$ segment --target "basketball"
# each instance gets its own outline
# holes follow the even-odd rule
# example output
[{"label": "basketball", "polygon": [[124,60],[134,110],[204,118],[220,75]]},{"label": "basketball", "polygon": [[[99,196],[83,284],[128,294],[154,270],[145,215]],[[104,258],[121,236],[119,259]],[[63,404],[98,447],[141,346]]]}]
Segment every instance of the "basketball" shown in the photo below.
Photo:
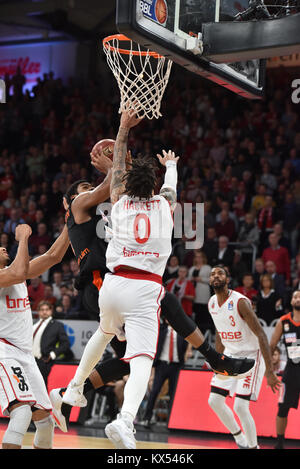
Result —
[{"label": "basketball", "polygon": [[163,24],[166,22],[167,18],[167,6],[165,0],[157,0],[155,7],[155,14],[157,19],[159,23]]},{"label": "basketball", "polygon": [[113,160],[113,154],[114,150],[115,140],[109,139],[103,139],[96,143],[93,148],[92,151],[95,150],[99,152],[105,156]]}]

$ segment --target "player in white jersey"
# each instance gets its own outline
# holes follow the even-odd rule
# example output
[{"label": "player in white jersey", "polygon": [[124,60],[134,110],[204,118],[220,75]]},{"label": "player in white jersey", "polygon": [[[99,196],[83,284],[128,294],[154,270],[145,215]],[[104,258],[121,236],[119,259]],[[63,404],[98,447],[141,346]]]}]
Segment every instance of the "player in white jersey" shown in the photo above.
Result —
[{"label": "player in white jersey", "polygon": [[170,151],[159,157],[160,161],[166,168],[165,183],[162,187],[159,195],[155,196],[154,191],[156,184],[156,168],[150,159],[138,158],[133,160],[131,168],[126,172],[127,143],[129,130],[139,123],[139,118],[123,112],[114,151],[111,187],[111,200],[113,207],[111,214],[112,225],[111,236],[106,255],[107,266],[112,273],[106,275],[99,296],[100,318],[100,332],[94,336],[95,348],[94,363],[91,359],[92,340],[90,340],[73,379],[63,397],[63,402],[72,403],[72,393],[75,397],[74,402],[76,406],[76,389],[81,386],[101,357],[107,345],[115,335],[128,342],[123,360],[130,361],[130,375],[124,390],[124,401],[119,418],[106,427],[106,433],[116,446],[122,448],[136,448],[134,433],[133,422],[146,392],[158,341],[160,308],[160,302],[164,295],[164,288],[162,284],[162,276],[172,248],[171,241],[173,227],[172,208],[169,199],[176,203],[177,165],[178,158]]},{"label": "player in white jersey", "polygon": [[22,447],[23,438],[31,421],[35,422],[36,430],[34,440],[34,448],[41,449],[50,449],[52,445],[54,426],[54,422],[50,413],[52,408],[44,381],[32,353],[33,329],[32,316],[26,283],[26,279],[35,278],[61,260],[69,245],[69,241],[66,228],[50,249],[43,255],[29,262],[28,245],[28,239],[31,233],[31,229],[27,224],[17,225],[15,237],[19,244],[15,259],[9,266],[10,258],[5,248],[0,248],[0,402],[2,413],[10,418],[8,426],[2,441],[2,449],[18,449]]},{"label": "player in white jersey", "polygon": [[[253,310],[249,299],[243,295],[228,288],[229,276],[226,268],[218,265],[212,269],[210,276],[210,284],[216,293],[209,299],[208,308],[216,328],[216,350],[233,357],[247,357],[255,359],[255,366],[248,372],[244,378],[238,379],[215,374],[211,382],[211,390],[209,398],[209,404],[216,413],[222,422],[233,435],[239,448],[247,449],[257,449],[257,437],[255,423],[249,409],[250,400],[257,401],[264,374],[268,383],[274,393],[279,388],[280,382],[273,370],[270,349],[266,335]],[[237,422],[232,411],[225,402],[227,395],[235,396],[234,409],[241,423],[244,434]]]}]

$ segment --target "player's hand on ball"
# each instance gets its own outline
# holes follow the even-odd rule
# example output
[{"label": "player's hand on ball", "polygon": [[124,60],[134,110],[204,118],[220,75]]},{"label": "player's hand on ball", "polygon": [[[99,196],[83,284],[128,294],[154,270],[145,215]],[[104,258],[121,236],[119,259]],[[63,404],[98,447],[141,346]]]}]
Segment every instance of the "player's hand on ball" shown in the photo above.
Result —
[{"label": "player's hand on ball", "polygon": [[90,153],[91,159],[91,164],[100,172],[107,174],[110,169],[111,169],[113,164],[111,159],[105,156],[97,151],[93,151]]},{"label": "player's hand on ball", "polygon": [[159,154],[157,154],[157,156],[161,164],[164,166],[166,165],[167,161],[175,161],[177,164],[177,162],[179,158],[178,156],[176,157],[174,152],[171,150],[170,149],[167,153],[165,150],[162,150],[163,156]]},{"label": "player's hand on ball", "polygon": [[24,239],[29,238],[32,233],[32,230],[30,226],[26,224],[20,224],[16,227],[15,232],[15,237],[16,241],[21,241],[19,240]]}]

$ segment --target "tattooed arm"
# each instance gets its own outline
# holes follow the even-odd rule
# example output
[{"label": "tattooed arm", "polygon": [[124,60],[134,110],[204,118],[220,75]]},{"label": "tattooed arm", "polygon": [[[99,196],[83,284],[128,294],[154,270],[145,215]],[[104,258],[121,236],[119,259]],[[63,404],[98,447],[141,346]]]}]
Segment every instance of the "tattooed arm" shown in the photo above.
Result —
[{"label": "tattooed arm", "polygon": [[180,157],[175,157],[175,153],[169,150],[168,154],[164,149],[163,151],[163,156],[158,154],[157,156],[161,164],[165,166],[166,168],[165,178],[163,186],[161,187],[160,194],[167,199],[170,204],[171,210],[174,211],[176,206],[177,198],[176,187],[177,189],[177,162]]},{"label": "tattooed arm", "polygon": [[120,196],[125,193],[125,189],[124,176],[126,172],[127,148],[128,137],[130,129],[138,124],[142,119],[137,118],[135,114],[133,115],[129,112],[123,112],[121,118],[120,125],[114,148],[114,155],[113,162],[111,183],[110,188],[110,193],[111,203],[114,204],[119,200]]}]

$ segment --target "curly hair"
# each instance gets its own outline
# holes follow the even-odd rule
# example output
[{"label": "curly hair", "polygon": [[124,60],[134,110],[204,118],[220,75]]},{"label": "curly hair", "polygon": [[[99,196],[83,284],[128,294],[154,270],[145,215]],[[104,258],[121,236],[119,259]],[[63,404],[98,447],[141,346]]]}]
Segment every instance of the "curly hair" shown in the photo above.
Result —
[{"label": "curly hair", "polygon": [[131,167],[126,173],[124,177],[125,189],[128,196],[134,198],[149,199],[152,197],[156,184],[156,168],[157,168],[153,159],[146,157],[137,157],[139,158],[133,159]]}]

